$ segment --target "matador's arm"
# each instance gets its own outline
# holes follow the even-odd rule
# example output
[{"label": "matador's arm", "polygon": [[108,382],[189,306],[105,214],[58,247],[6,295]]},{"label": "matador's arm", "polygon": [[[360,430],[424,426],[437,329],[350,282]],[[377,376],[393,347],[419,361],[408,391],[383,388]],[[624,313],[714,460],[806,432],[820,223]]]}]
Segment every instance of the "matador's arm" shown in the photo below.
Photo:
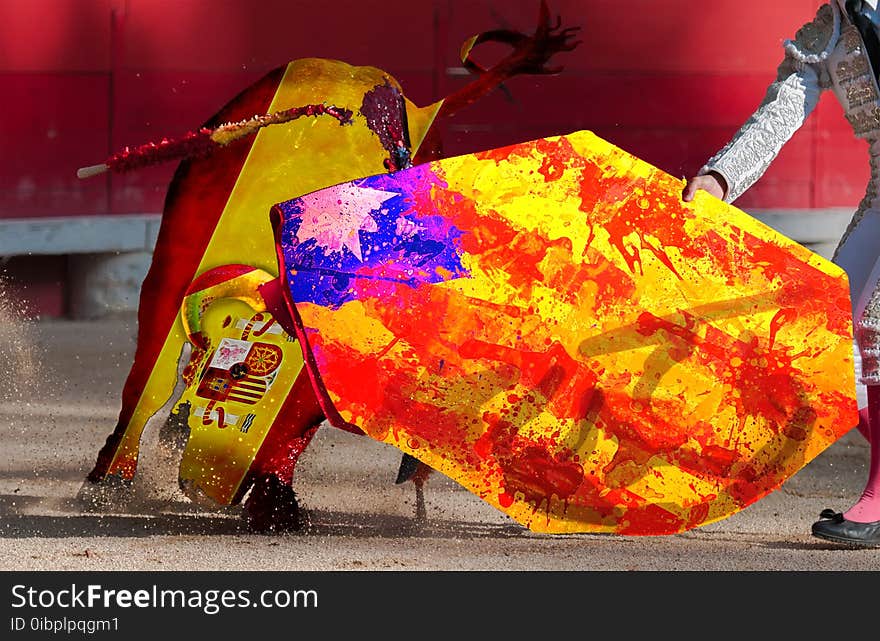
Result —
[{"label": "matador's arm", "polygon": [[823,63],[836,44],[840,34],[840,12],[836,5],[826,4],[820,8],[814,20],[800,29],[794,40],[785,42],[785,58],[778,68],[777,78],[769,87],[761,104],[728,143],[699,170],[699,175],[715,171],[727,182],[727,192],[723,199],[729,203],[735,200],[761,177],[784,145],[801,126],[817,104],[822,90],[831,84]]}]

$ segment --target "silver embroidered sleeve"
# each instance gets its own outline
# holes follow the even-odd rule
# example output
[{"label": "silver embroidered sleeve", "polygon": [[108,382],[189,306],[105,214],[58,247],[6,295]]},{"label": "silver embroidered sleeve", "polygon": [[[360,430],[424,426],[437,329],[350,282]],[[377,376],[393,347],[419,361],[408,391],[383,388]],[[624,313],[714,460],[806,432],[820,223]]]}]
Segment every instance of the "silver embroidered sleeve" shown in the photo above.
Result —
[{"label": "silver embroidered sleeve", "polygon": [[861,373],[860,382],[867,385],[880,385],[880,287],[875,286],[863,313],[855,324],[854,331],[861,358]]},{"label": "silver embroidered sleeve", "polygon": [[757,109],[728,143],[700,169],[700,174],[712,171],[719,173],[727,182],[728,190],[724,201],[731,202],[735,200],[760,178],[785,144],[803,123],[815,107],[822,91],[817,72],[811,65],[795,63],[788,57],[780,67],[777,80],[769,86],[764,99]]}]

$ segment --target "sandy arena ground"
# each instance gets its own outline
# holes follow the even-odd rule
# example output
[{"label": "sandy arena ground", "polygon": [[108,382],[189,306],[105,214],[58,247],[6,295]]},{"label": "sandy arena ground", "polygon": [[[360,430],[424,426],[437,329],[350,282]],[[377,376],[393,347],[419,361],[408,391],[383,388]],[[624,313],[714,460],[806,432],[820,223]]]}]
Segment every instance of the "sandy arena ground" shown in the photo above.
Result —
[{"label": "sandy arena ground", "polygon": [[679,535],[664,537],[625,537],[606,535],[541,535],[530,532],[451,481],[437,475],[425,486],[429,523],[420,529],[414,525],[414,487],[393,485],[400,454],[388,446],[325,427],[301,459],[295,487],[313,522],[308,532],[275,536],[253,535],[243,528],[238,507],[214,511],[199,509],[176,492],[176,470],[156,453],[157,422],[145,432],[135,501],[121,512],[96,514],[84,510],[75,497],[118,413],[120,390],[131,362],[136,328],[132,318],[90,322],[44,321],[8,326],[0,337],[11,350],[3,365],[7,385],[0,396],[0,570],[714,570],[880,570],[880,550],[852,550],[828,544],[809,536],[809,527],[823,507],[846,508],[860,491],[867,472],[868,446],[855,431],[847,435],[776,492],[727,520]]}]

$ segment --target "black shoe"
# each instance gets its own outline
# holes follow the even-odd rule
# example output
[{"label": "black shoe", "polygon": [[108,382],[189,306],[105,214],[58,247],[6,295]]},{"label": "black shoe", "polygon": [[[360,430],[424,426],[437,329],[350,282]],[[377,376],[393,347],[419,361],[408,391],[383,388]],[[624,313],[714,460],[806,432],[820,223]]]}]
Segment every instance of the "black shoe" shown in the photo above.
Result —
[{"label": "black shoe", "polygon": [[821,520],[812,525],[812,532],[813,536],[835,542],[858,547],[880,547],[880,521],[862,523],[846,520],[842,514],[826,508],[820,515]]}]

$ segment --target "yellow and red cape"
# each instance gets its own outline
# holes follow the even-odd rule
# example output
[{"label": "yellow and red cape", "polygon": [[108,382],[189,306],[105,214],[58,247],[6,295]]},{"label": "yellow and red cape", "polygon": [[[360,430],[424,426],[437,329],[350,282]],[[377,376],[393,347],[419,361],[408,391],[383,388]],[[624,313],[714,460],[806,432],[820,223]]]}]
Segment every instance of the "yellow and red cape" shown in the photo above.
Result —
[{"label": "yellow and red cape", "polygon": [[575,133],[433,162],[390,175],[378,175],[281,202],[273,211],[281,280],[313,382],[331,423],[353,426],[424,461],[533,530],[551,532],[675,533],[729,516],[775,489],[857,423],[849,292],[846,274],[838,267],[730,205],[701,192],[691,204],[680,200],[683,183],[588,132]]}]

